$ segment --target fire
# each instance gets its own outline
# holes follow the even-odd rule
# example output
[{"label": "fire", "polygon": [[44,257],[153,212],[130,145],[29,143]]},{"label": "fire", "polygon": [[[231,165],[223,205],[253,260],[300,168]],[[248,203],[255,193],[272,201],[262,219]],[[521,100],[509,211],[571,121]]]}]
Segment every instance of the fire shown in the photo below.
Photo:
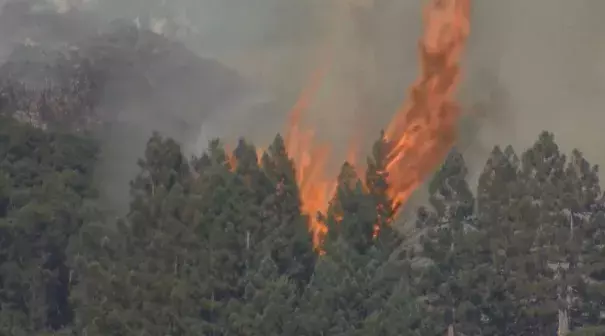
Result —
[{"label": "fire", "polygon": [[[419,53],[421,65],[419,76],[409,91],[410,97],[399,110],[385,132],[386,139],[393,145],[388,157],[387,169],[390,187],[390,195],[395,205],[405,203],[411,194],[442,160],[454,143],[456,136],[456,124],[459,114],[459,109],[454,100],[454,95],[460,76],[460,62],[464,46],[470,31],[470,0],[431,0],[424,10],[424,33],[419,42]],[[324,168],[329,151],[327,146],[313,143],[313,131],[300,129],[301,114],[308,108],[311,99],[317,90],[325,70],[321,68],[301,96],[291,112],[288,126],[287,149],[297,166],[297,177],[301,190],[302,210],[312,216],[310,226],[316,246],[327,229],[316,219],[315,214],[326,210],[331,196],[335,189],[335,182],[326,177]],[[355,165],[357,149],[356,140],[346,156],[349,162]]]},{"label": "fire", "polygon": [[314,245],[319,246],[322,236],[327,232],[327,228],[319,221],[318,214],[325,213],[330,198],[336,187],[336,182],[327,176],[325,168],[330,150],[329,145],[313,143],[314,135],[312,129],[301,129],[301,119],[303,112],[308,109],[313,98],[319,89],[326,72],[327,62],[325,62],[313,75],[309,84],[303,91],[290,113],[286,131],[285,144],[287,150],[296,167],[296,177],[299,188],[301,203],[301,210],[310,216],[310,230],[313,236]]},{"label": "fire", "polygon": [[403,105],[387,128],[385,136],[393,145],[389,158],[387,168],[390,186],[390,197],[398,204],[404,204],[411,194],[441,162],[456,140],[456,123],[460,111],[454,100],[455,91],[460,78],[460,62],[464,46],[470,31],[470,0],[433,0],[425,9],[425,31],[419,43],[419,51],[421,66],[421,73],[409,91],[409,100]]},{"label": "fire", "polygon": [[[464,47],[470,31],[470,0],[430,0],[424,10],[424,33],[419,42],[420,74],[409,90],[409,98],[398,111],[385,131],[385,137],[391,146],[386,169],[389,183],[389,194],[395,206],[405,203],[412,193],[441,162],[456,140],[456,123],[460,113],[454,96],[460,77],[460,63]],[[328,62],[324,62],[313,75],[310,82],[303,91],[290,113],[285,138],[286,148],[296,167],[296,178],[299,185],[302,211],[310,216],[310,228],[315,246],[319,246],[322,237],[328,229],[319,221],[318,214],[326,212],[330,200],[336,189],[335,178],[327,176],[325,168],[330,151],[329,145],[315,143],[312,129],[305,129],[301,127],[302,114],[307,110],[320,87],[326,72]],[[355,166],[360,139],[355,137],[348,148],[347,161]],[[234,164],[234,158],[230,155],[229,160]]]}]

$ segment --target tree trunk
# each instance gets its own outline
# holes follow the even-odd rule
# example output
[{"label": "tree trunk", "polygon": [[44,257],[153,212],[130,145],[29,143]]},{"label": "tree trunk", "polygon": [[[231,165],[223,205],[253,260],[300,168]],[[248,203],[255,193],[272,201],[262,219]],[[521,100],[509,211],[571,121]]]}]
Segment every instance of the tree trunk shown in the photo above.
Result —
[{"label": "tree trunk", "polygon": [[560,336],[564,336],[568,334],[569,332],[569,321],[567,309],[559,309],[558,314],[558,330],[557,335]]},{"label": "tree trunk", "polygon": [[448,327],[447,333],[446,336],[455,336],[454,332],[454,328],[453,324],[450,324]]}]

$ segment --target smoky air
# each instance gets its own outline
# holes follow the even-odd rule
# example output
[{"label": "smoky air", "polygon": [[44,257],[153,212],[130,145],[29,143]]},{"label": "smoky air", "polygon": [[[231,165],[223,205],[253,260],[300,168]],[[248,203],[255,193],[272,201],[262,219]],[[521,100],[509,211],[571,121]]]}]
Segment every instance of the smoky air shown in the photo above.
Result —
[{"label": "smoky air", "polygon": [[[90,86],[82,102],[105,126],[96,130],[103,139],[103,163],[98,173],[109,199],[118,204],[125,204],[123,187],[138,169],[130,158],[140,153],[153,130],[175,138],[192,154],[202,151],[209,140],[217,136],[232,144],[241,136],[265,147],[277,132],[287,133],[290,114],[319,66],[327,67],[316,92],[309,100],[298,126],[313,132],[313,144],[347,156],[330,155],[322,165],[322,179],[333,181],[343,159],[363,166],[373,144],[394,119],[410,95],[410,89],[422,70],[417,45],[427,25],[423,22],[421,1],[378,0],[333,2],[310,0],[288,4],[278,0],[246,1],[133,1],[101,0],[3,1],[0,23],[0,56],[3,78],[22,83],[31,92],[49,86],[61,87],[61,77],[86,76]],[[460,62],[460,81],[454,97],[461,110],[456,120],[454,144],[462,149],[470,167],[472,184],[494,144],[510,143],[518,149],[528,146],[541,129],[552,130],[565,149],[578,147],[597,164],[605,159],[595,144],[602,140],[599,124],[604,75],[599,37],[605,27],[598,17],[602,5],[589,0],[549,2],[545,0],[531,2],[485,0],[473,4],[469,16],[472,28]],[[425,180],[440,160],[436,158],[417,179]],[[87,64],[92,73],[72,69],[73,64]],[[435,156],[443,158],[446,150],[441,148]],[[412,189],[424,193],[420,182]]]}]

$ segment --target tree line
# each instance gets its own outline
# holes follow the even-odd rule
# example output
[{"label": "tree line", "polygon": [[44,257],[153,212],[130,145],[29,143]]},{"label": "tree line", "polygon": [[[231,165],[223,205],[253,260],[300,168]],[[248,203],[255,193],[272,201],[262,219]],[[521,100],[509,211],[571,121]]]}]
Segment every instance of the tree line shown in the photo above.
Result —
[{"label": "tree line", "polygon": [[[260,159],[254,145],[242,139],[232,153],[227,153],[219,140],[213,140],[199,157],[187,158],[176,141],[154,133],[139,161],[140,172],[130,183],[130,211],[120,219],[108,218],[99,203],[93,173],[100,154],[98,144],[92,137],[39,129],[7,118],[0,120],[0,335],[165,336],[210,335],[272,336],[285,335],[315,336],[498,335],[605,335],[605,205],[596,167],[587,162],[578,150],[564,156],[550,133],[541,133],[534,145],[518,156],[511,147],[494,147],[474,191],[466,181],[467,169],[462,155],[453,149],[430,183],[428,206],[417,208],[415,228],[404,235],[392,225],[396,211],[388,195],[388,179],[384,168],[390,144],[382,138],[375,142],[363,177],[348,162],[342,165],[335,194],[325,214],[302,214],[294,167],[279,134]],[[318,254],[308,230],[309,216],[316,216],[329,228]]]}]

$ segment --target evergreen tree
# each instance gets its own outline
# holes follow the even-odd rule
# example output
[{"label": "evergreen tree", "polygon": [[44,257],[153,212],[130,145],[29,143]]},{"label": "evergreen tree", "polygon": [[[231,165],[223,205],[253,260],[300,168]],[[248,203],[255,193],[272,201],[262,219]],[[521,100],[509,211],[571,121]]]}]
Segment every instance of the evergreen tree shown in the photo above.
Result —
[{"label": "evergreen tree", "polygon": [[[291,164],[284,151],[280,149],[280,138],[278,137],[265,156],[264,161],[269,169],[260,169],[255,148],[241,140],[234,153],[236,160],[236,174],[249,186],[251,194],[255,196],[254,205],[258,210],[256,225],[247,227],[245,252],[246,258],[246,267],[241,280],[242,294],[240,299],[232,301],[226,308],[229,312],[228,333],[244,335],[287,335],[294,334],[296,325],[292,317],[297,304],[297,287],[301,290],[308,280],[315,256],[306,223],[300,213],[297,189],[295,194],[285,194],[285,188],[291,189],[292,183],[296,188],[295,181],[286,181],[287,176],[294,176],[293,169],[283,164]],[[292,170],[280,172],[277,169],[288,169]],[[280,176],[280,180],[275,180],[275,176]],[[291,186],[285,187],[286,182]]]},{"label": "evergreen tree", "polygon": [[389,258],[393,252],[399,248],[402,242],[393,222],[395,216],[400,207],[389,195],[389,190],[387,166],[389,157],[391,144],[384,137],[383,131],[380,138],[373,146],[372,155],[368,158],[365,179],[365,184],[376,208],[377,216],[375,227],[375,238],[374,242],[382,258]]},{"label": "evergreen tree", "polygon": [[337,186],[336,193],[330,204],[327,216],[325,220],[328,228],[328,233],[325,242],[325,248],[329,248],[332,243],[340,239],[358,254],[366,254],[373,245],[373,240],[377,218],[377,212],[375,204],[370,196],[365,192],[359,179],[352,165],[345,163],[342,167],[339,175],[337,179]]},{"label": "evergreen tree", "polygon": [[376,210],[370,197],[364,192],[351,164],[345,163],[339,173],[337,190],[324,219],[329,230],[323,244],[325,255],[318,260],[311,284],[305,294],[305,300],[301,317],[302,335],[356,335],[361,329],[366,315],[365,306],[370,275],[367,271],[368,259],[366,253],[372,245],[372,239],[376,217]]},{"label": "evergreen tree", "polygon": [[521,232],[516,234],[515,240],[517,247],[522,254],[516,259],[516,264],[523,271],[515,273],[516,285],[516,296],[520,298],[519,307],[521,314],[517,322],[518,332],[543,334],[556,332],[558,323],[560,288],[558,281],[562,275],[561,261],[567,257],[557,252],[558,245],[562,238],[560,228],[569,227],[569,217],[564,210],[562,204],[566,159],[559,149],[552,134],[543,131],[535,145],[524,152],[521,158],[520,187],[523,194],[512,209],[516,228]]},{"label": "evergreen tree", "polygon": [[480,331],[477,325],[481,318],[482,293],[473,288],[484,272],[475,268],[474,259],[477,237],[474,222],[474,198],[466,181],[467,169],[461,154],[454,149],[450,152],[445,162],[433,178],[429,186],[430,202],[435,210],[435,214],[420,213],[419,219],[426,232],[422,239],[423,255],[432,262],[425,271],[420,287],[431,312],[441,323],[435,325],[438,333],[444,333],[446,328],[460,334],[474,334]]},{"label": "evergreen tree", "polygon": [[236,320],[246,285],[246,275],[254,264],[257,254],[255,250],[259,244],[251,240],[252,234],[260,229],[260,210],[255,191],[250,189],[244,176],[235,172],[219,140],[212,140],[205,154],[196,163],[198,177],[194,184],[195,193],[196,225],[197,236],[204,249],[202,255],[204,267],[199,270],[201,294],[197,301],[201,304],[201,312],[203,324],[202,332],[215,335],[228,334],[232,327],[243,323]]},{"label": "evergreen tree", "polygon": [[67,263],[67,249],[70,239],[79,229],[85,218],[85,203],[96,195],[92,183],[93,169],[98,151],[96,142],[90,138],[55,132],[48,132],[4,118],[0,122],[0,163],[2,215],[0,219],[2,242],[0,246],[0,300],[2,304],[0,318],[0,332],[12,335],[29,335],[47,331],[54,332],[67,326],[73,318],[73,312],[68,300],[71,283],[70,275],[71,271]]},{"label": "evergreen tree", "polygon": [[81,278],[79,294],[74,297],[80,306],[76,327],[76,332],[89,335],[130,334],[165,335],[169,334],[190,335],[199,334],[198,303],[195,299],[199,290],[196,273],[200,267],[199,242],[195,237],[195,229],[192,225],[192,211],[188,208],[187,187],[190,183],[188,163],[182,154],[179,145],[170,139],[165,140],[155,133],[148,142],[144,158],[138,162],[142,172],[130,183],[133,199],[128,216],[118,223],[118,232],[122,237],[120,247],[106,241],[99,242],[104,250],[97,261],[93,256],[80,260]]},{"label": "evergreen tree", "polygon": [[295,335],[297,327],[296,320],[296,308],[298,299],[296,286],[287,276],[279,275],[277,267],[269,255],[257,265],[250,268],[245,276],[245,288],[241,301],[230,306],[229,310],[236,311],[231,316],[232,324],[228,327],[232,333],[238,335],[254,335],[263,336],[267,335],[278,336]]},{"label": "evergreen tree", "polygon": [[378,211],[374,197],[365,191],[352,166],[345,162],[338,177],[337,192],[324,219],[328,227],[328,233],[323,247],[326,254],[321,257],[317,264],[312,283],[306,292],[301,321],[303,335],[365,335],[369,334],[386,335],[413,334],[418,332],[419,312],[416,303],[412,297],[409,279],[409,264],[396,259],[389,261],[380,245],[375,244],[375,226],[378,220]]},{"label": "evergreen tree", "polygon": [[309,231],[307,216],[301,213],[301,202],[295,176],[294,166],[286,151],[282,137],[278,134],[262,159],[262,169],[271,186],[271,191],[263,201],[261,207],[262,224],[269,233],[264,239],[263,243],[268,250],[277,267],[278,273],[288,276],[301,289],[308,283],[314,268],[317,255],[314,250],[312,237]]},{"label": "evergreen tree", "polygon": [[599,327],[604,328],[605,322],[599,321],[601,312],[599,308],[594,309],[602,304],[604,296],[597,294],[600,283],[603,279],[595,275],[603,271],[603,266],[599,266],[597,254],[602,247],[599,236],[602,232],[598,228],[601,224],[604,207],[598,175],[598,167],[590,165],[579,151],[574,150],[566,169],[564,184],[559,188],[562,189],[561,206],[568,217],[568,223],[557,228],[553,235],[557,243],[557,249],[551,253],[559,254],[561,268],[559,272],[559,331],[568,331]]},{"label": "evergreen tree", "polygon": [[477,243],[478,251],[476,255],[478,264],[486,272],[483,283],[485,294],[485,298],[482,308],[483,319],[481,325],[482,332],[488,335],[509,335],[516,333],[514,321],[518,320],[518,299],[514,293],[516,286],[515,280],[516,260],[523,257],[525,252],[517,248],[515,235],[524,231],[516,228],[514,218],[511,211],[522,195],[520,185],[518,159],[511,146],[502,151],[497,145],[493,150],[479,178],[477,197],[477,219],[476,224],[480,238]]},{"label": "evergreen tree", "polygon": [[605,309],[603,309],[605,302],[605,212],[603,208],[597,208],[592,211],[589,218],[585,218],[584,229],[585,244],[583,245],[581,269],[582,268],[583,283],[575,289],[578,297],[580,298],[577,303],[577,310],[572,316],[572,331],[569,335],[578,336],[599,335],[605,333]]}]

